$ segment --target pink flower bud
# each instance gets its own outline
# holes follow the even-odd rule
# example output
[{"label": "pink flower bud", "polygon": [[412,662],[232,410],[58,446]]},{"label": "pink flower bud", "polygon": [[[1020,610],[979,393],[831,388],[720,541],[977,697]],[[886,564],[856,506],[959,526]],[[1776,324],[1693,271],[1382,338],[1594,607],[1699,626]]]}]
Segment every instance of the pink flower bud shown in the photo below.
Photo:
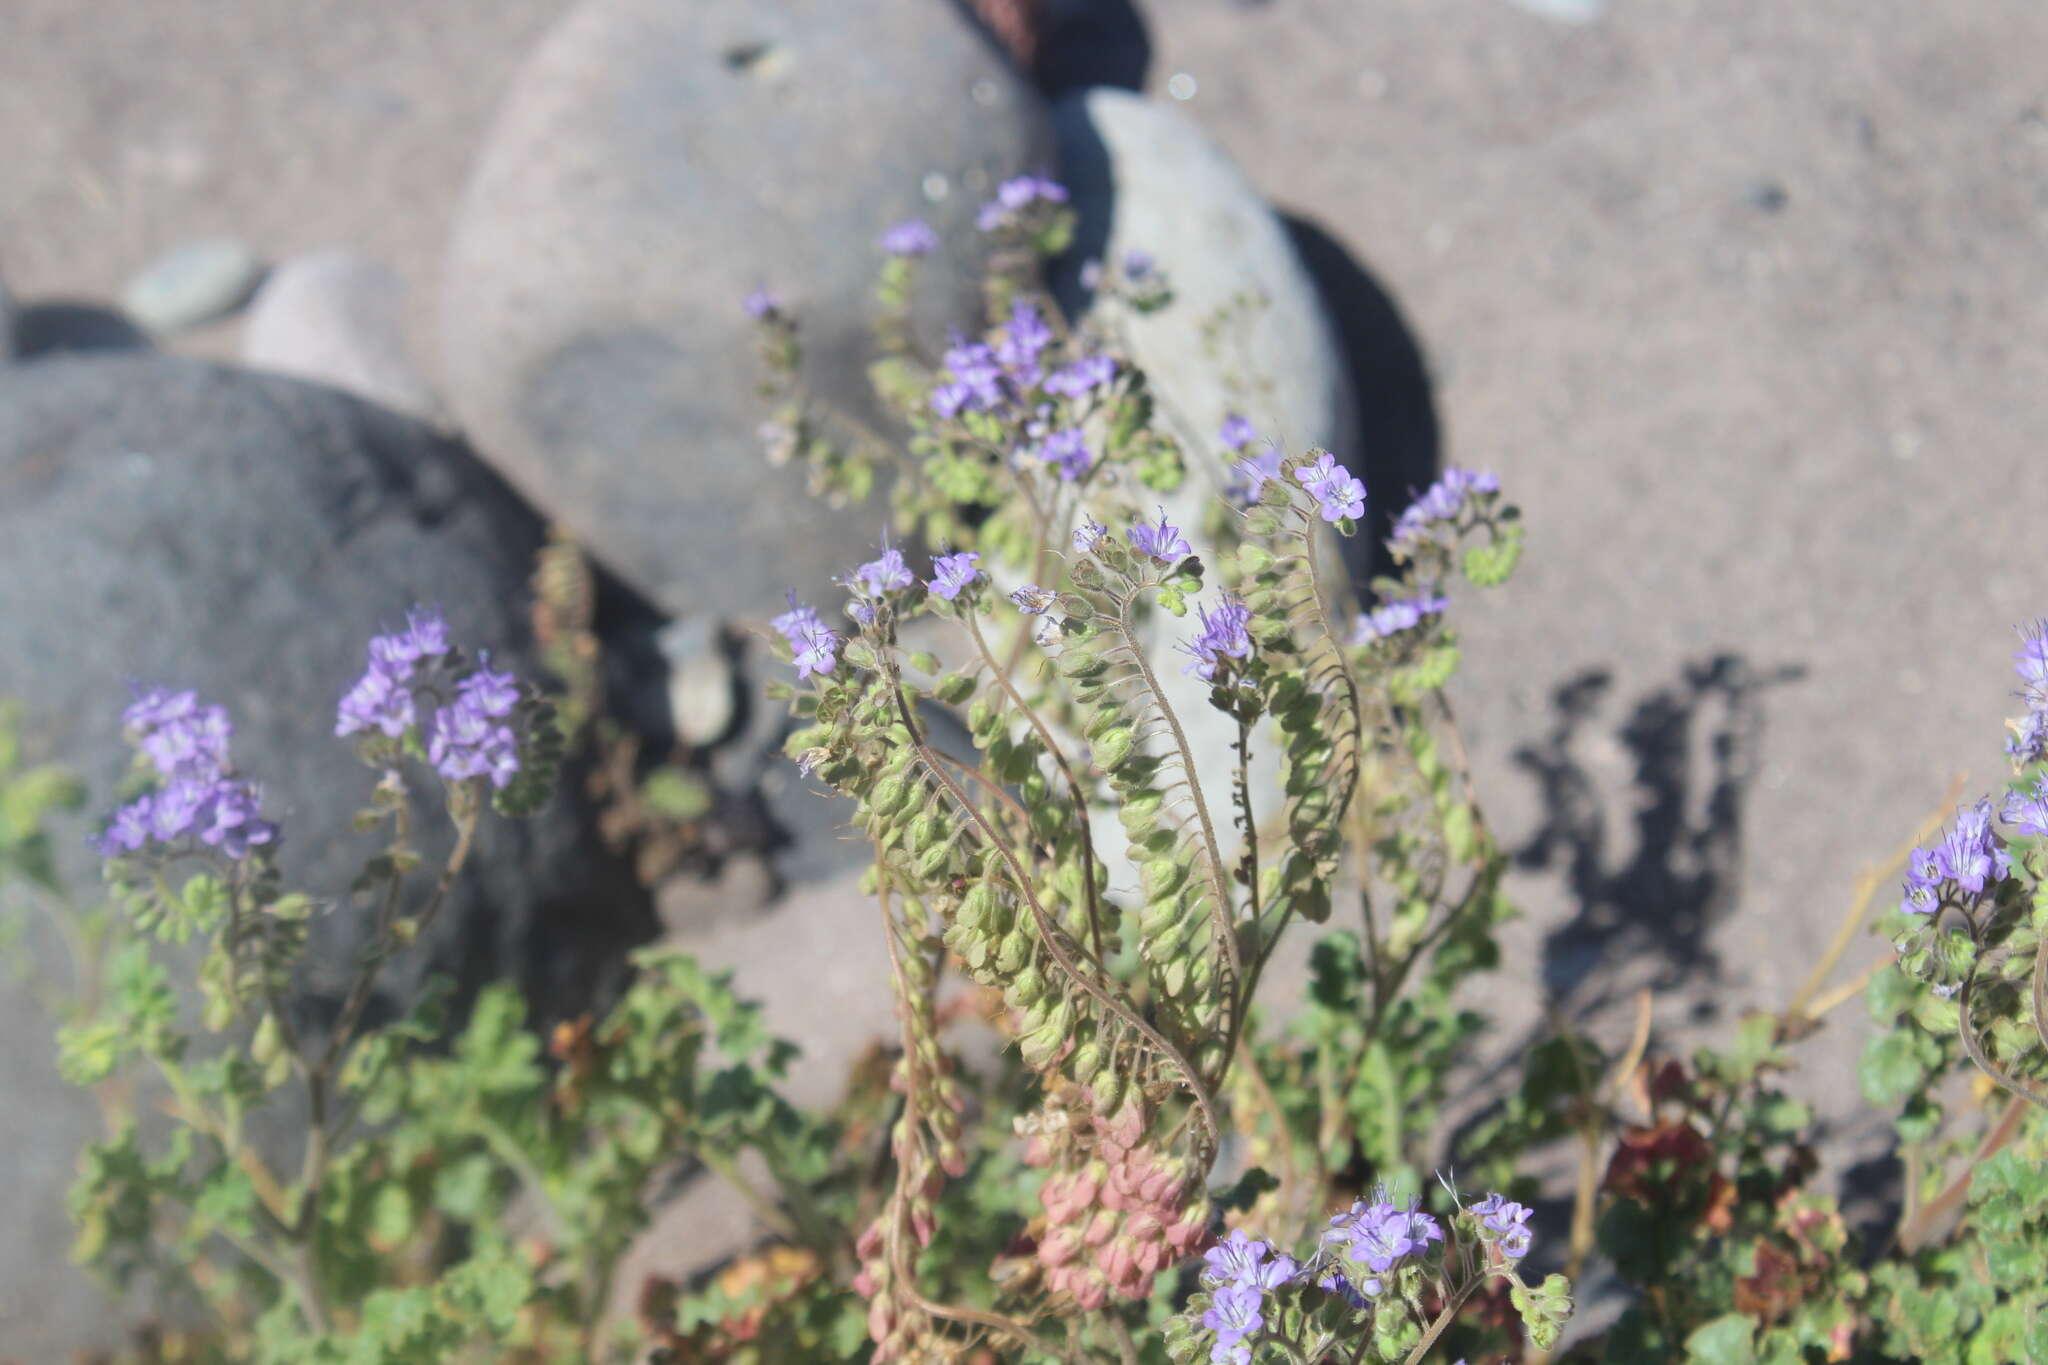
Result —
[{"label": "pink flower bud", "polygon": [[1113,1212],[1103,1209],[1096,1212],[1084,1234],[1084,1241],[1091,1246],[1101,1246],[1115,1235],[1119,1221]]},{"label": "pink flower bud", "polygon": [[1038,1256],[1042,1265],[1055,1270],[1070,1262],[1082,1246],[1079,1229],[1070,1226],[1056,1229],[1039,1245]]}]

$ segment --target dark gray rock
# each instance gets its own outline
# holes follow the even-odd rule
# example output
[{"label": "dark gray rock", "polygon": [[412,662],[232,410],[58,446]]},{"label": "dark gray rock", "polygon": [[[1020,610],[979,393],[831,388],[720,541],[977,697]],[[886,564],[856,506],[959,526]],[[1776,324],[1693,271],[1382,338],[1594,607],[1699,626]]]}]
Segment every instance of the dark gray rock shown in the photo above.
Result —
[{"label": "dark gray rock", "polygon": [[99,353],[123,351],[147,351],[153,348],[150,338],[119,311],[98,304],[74,301],[47,301],[21,307],[13,320],[15,359],[24,361],[61,353]]},{"label": "dark gray rock", "polygon": [[[0,694],[25,703],[24,757],[75,766],[102,810],[127,763],[118,722],[130,679],[192,687],[231,709],[237,767],[264,785],[266,811],[284,824],[282,859],[289,883],[336,899],[319,921],[300,999],[310,1017],[325,1012],[351,968],[368,914],[344,896],[353,872],[376,845],[348,823],[376,780],[332,734],[334,702],[361,669],[366,638],[420,599],[439,603],[459,640],[531,676],[535,670],[523,604],[540,526],[474,458],[415,424],[324,389],[170,357],[61,357],[0,370]],[[393,964],[390,980],[401,990],[427,953],[469,985],[507,976],[524,981],[542,1012],[574,1010],[614,980],[622,949],[654,932],[650,900],[604,850],[568,781],[553,806],[528,823],[488,819],[473,861],[422,953]],[[35,1305],[32,1325],[4,1324],[8,1349],[41,1360],[109,1335],[111,1316],[59,1250],[69,1242],[62,1200],[78,1146],[95,1131],[89,1100],[55,1081],[49,1021],[22,988],[0,985],[0,1025],[22,1045],[0,1051],[0,1195],[16,1223],[0,1252],[0,1282],[13,1305]],[[59,834],[68,882],[89,896],[98,883],[83,821]],[[432,858],[446,847],[428,800],[420,802],[421,848]]]},{"label": "dark gray rock", "polygon": [[14,332],[16,312],[12,297],[7,290],[4,281],[0,281],[0,363],[5,363],[13,357],[15,350]]},{"label": "dark gray rock", "polygon": [[927,267],[917,310],[928,340],[975,316],[973,213],[1000,178],[1039,166],[1047,144],[1039,104],[987,42],[945,7],[925,0],[786,0],[748,5],[679,5],[660,0],[590,0],[570,13],[515,79],[458,214],[446,265],[440,340],[448,401],[477,449],[628,581],[675,614],[768,614],[788,584],[816,592],[873,544],[879,515],[833,515],[805,495],[799,470],[771,470],[762,457],[754,332],[740,301],[765,283],[800,314],[816,387],[836,401],[866,407],[865,346],[880,231],[906,217],[923,215],[949,244]]},{"label": "dark gray rock", "polygon": [[269,273],[250,305],[241,340],[241,360],[252,368],[324,384],[438,426],[443,417],[439,402],[409,356],[404,338],[405,288],[396,273],[381,263],[347,250],[326,250],[288,259]]},{"label": "dark gray rock", "polygon": [[124,289],[121,302],[125,313],[147,333],[163,336],[225,316],[247,301],[263,277],[262,262],[247,244],[232,238],[215,238],[185,244],[159,256],[134,277]]}]

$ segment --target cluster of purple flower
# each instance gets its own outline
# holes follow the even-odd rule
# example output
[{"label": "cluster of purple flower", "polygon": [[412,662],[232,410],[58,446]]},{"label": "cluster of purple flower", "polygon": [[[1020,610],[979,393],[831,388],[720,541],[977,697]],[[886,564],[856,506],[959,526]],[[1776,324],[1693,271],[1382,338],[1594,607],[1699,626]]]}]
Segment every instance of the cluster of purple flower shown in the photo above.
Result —
[{"label": "cluster of purple flower", "polygon": [[1364,645],[1375,639],[1385,639],[1420,625],[1427,618],[1441,613],[1449,607],[1449,599],[1436,595],[1424,594],[1414,598],[1387,602],[1358,617],[1351,641],[1354,646]]},{"label": "cluster of purple flower", "polygon": [[789,609],[770,620],[771,627],[781,634],[792,649],[799,680],[816,674],[831,674],[836,667],[840,638],[836,631],[825,625],[814,609],[800,602],[793,590],[786,593]]},{"label": "cluster of purple flower", "polygon": [[1036,306],[1025,299],[1014,301],[1011,315],[995,345],[956,337],[942,360],[948,379],[934,388],[928,401],[934,412],[947,419],[965,412],[995,412],[1024,401],[1045,379],[1039,357],[1054,335]]},{"label": "cluster of purple flower", "polygon": [[1057,183],[1037,176],[1021,176],[1005,181],[998,187],[996,197],[982,206],[977,217],[977,227],[984,232],[991,232],[1013,224],[1035,203],[1062,204],[1069,199],[1067,188]]},{"label": "cluster of purple flower", "polygon": [[1332,523],[1348,518],[1355,519],[1364,515],[1366,490],[1362,482],[1349,474],[1329,452],[1323,452],[1314,464],[1295,469],[1294,476],[1317,502],[1320,515],[1324,520]]},{"label": "cluster of purple flower", "polygon": [[1095,457],[1085,442],[1082,430],[1077,427],[1070,427],[1052,433],[1042,441],[1035,452],[1038,458],[1056,469],[1063,480],[1076,481],[1084,477],[1094,465]]},{"label": "cluster of purple flower", "polygon": [[1367,1270],[1360,1287],[1367,1296],[1376,1296],[1384,1290],[1383,1279],[1407,1259],[1419,1255],[1429,1243],[1442,1241],[1441,1227],[1433,1216],[1419,1212],[1413,1202],[1405,1209],[1388,1200],[1383,1191],[1376,1191],[1374,1199],[1356,1201],[1350,1208],[1332,1218],[1322,1240],[1340,1249],[1345,1258]]},{"label": "cluster of purple flower", "polygon": [[[909,569],[900,549],[890,546],[885,532],[877,558],[858,566],[849,577],[837,581],[855,594],[846,607],[847,614],[862,625],[871,624],[875,617],[875,603],[891,593],[911,587],[916,581]],[[808,642],[799,640],[784,631],[793,649],[801,653]],[[789,620],[792,627],[804,624],[803,619],[786,616],[775,621]],[[798,607],[792,593],[790,600],[793,612]],[[831,672],[830,665],[820,671]],[[838,647],[835,638],[831,648]]]},{"label": "cluster of purple flower", "polygon": [[922,257],[938,249],[939,239],[933,229],[921,219],[910,219],[895,225],[883,233],[878,243],[882,250],[891,255],[901,257]]},{"label": "cluster of purple flower", "polygon": [[[1182,537],[1180,530],[1168,521],[1165,511],[1162,506],[1157,526],[1142,522],[1126,531],[1127,539],[1133,548],[1162,566],[1171,567],[1193,553],[1191,545]],[[1076,545],[1080,544],[1082,532],[1076,531]]]},{"label": "cluster of purple flower", "polygon": [[1045,393],[1078,401],[1111,384],[1118,373],[1117,362],[1108,355],[1096,353],[1085,355],[1056,371],[1043,382]]},{"label": "cluster of purple flower", "polygon": [[2022,647],[2015,656],[2015,669],[2024,684],[2019,694],[2027,706],[2024,715],[2011,723],[2013,733],[2006,746],[2006,751],[2016,764],[2025,765],[2048,757],[2048,620],[2041,620],[2021,630]]},{"label": "cluster of purple flower", "polygon": [[1201,629],[1195,637],[1181,645],[1182,650],[1193,657],[1182,671],[1208,682],[1215,682],[1218,668],[1225,658],[1241,660],[1251,657],[1252,645],[1248,631],[1252,616],[1249,606],[1234,597],[1226,596],[1213,615],[1205,607],[1197,606]]},{"label": "cluster of purple flower", "polygon": [[1507,1260],[1518,1261],[1528,1254],[1533,1237],[1527,1223],[1534,1211],[1528,1207],[1509,1200],[1499,1193],[1492,1193],[1471,1207],[1470,1212],[1479,1218],[1482,1233]]},{"label": "cluster of purple flower", "polygon": [[1264,1328],[1265,1295],[1297,1278],[1299,1265],[1286,1254],[1272,1254],[1268,1242],[1249,1238],[1241,1228],[1206,1251],[1200,1281],[1213,1291],[1201,1324],[1217,1334],[1211,1350],[1212,1365],[1247,1365],[1251,1358],[1251,1336]]},{"label": "cluster of purple flower", "polygon": [[[1283,461],[1283,453],[1277,441],[1269,441],[1242,455],[1232,465],[1233,478],[1224,492],[1241,505],[1248,506],[1257,501],[1266,482],[1279,477]],[[1243,452],[1259,438],[1255,427],[1243,416],[1233,413],[1227,417],[1218,434],[1220,442],[1230,451]]]},{"label": "cluster of purple flower", "polygon": [[91,842],[104,858],[122,857],[155,845],[171,850],[189,836],[237,861],[247,856],[252,848],[275,842],[278,826],[259,817],[260,794],[255,787],[230,775],[228,748],[233,729],[223,706],[201,704],[194,691],[141,690],[122,716],[126,729],[163,780],[162,785],[114,812],[104,831]]},{"label": "cluster of purple flower", "polygon": [[2032,835],[2048,835],[2048,774],[2036,778],[2032,786],[2009,792],[2001,810],[2001,817],[2019,832]]},{"label": "cluster of purple flower", "polygon": [[1387,544],[1399,554],[1410,555],[1433,536],[1437,526],[1453,524],[1471,496],[1496,494],[1500,487],[1498,478],[1490,473],[1453,468],[1448,470],[1402,513]]},{"label": "cluster of purple flower", "polygon": [[[420,711],[419,699],[446,695],[442,667],[456,658],[444,619],[436,609],[416,607],[408,613],[407,628],[370,639],[365,672],[342,698],[337,708],[336,736],[375,731],[394,738],[415,727]],[[453,701],[435,708],[426,731],[428,758],[444,779],[453,782],[486,776],[497,789],[506,786],[521,769],[519,742],[513,719],[522,695],[514,674],[492,671],[486,654],[473,672],[453,683]]]},{"label": "cluster of purple flower", "polygon": [[1944,887],[1974,898],[2010,873],[2010,857],[1991,827],[1991,803],[1982,798],[1972,806],[1961,808],[1954,823],[1932,850],[1915,848],[1909,856],[1902,909],[1911,914],[1934,914],[1945,900]]}]

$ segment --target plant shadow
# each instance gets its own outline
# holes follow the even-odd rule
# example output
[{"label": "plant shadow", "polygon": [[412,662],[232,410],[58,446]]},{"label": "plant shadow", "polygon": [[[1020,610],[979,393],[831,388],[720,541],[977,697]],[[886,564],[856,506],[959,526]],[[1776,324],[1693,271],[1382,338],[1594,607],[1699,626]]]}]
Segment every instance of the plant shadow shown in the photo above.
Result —
[{"label": "plant shadow", "polygon": [[[1657,991],[1688,983],[1698,997],[1696,1017],[1711,1018],[1715,1007],[1697,985],[1717,978],[1721,967],[1708,941],[1709,931],[1731,909],[1739,892],[1745,846],[1744,803],[1757,767],[1765,730],[1764,698],[1772,688],[1804,678],[1805,667],[1793,663],[1760,670],[1735,653],[1721,653],[1684,665],[1676,682],[1653,690],[1635,703],[1614,736],[1633,764],[1629,801],[1614,801],[1580,755],[1612,695],[1613,676],[1604,669],[1585,670],[1554,690],[1549,733],[1516,751],[1514,761],[1537,782],[1543,797],[1544,821],[1512,856],[1517,867],[1527,870],[1561,869],[1575,907],[1571,917],[1544,937],[1542,983],[1549,998],[1569,1014],[1593,1013],[1643,984]],[[1633,811],[1634,846],[1618,857],[1609,806],[1625,805]],[[1632,958],[1653,962],[1653,979],[1620,983],[1613,968]]]}]

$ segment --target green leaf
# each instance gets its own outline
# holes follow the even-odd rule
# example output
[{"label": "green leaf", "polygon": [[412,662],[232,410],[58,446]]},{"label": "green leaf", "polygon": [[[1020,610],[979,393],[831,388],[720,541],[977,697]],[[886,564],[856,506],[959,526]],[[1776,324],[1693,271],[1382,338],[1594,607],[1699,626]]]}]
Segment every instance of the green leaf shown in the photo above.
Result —
[{"label": "green leaf", "polygon": [[1900,1105],[1927,1081],[1932,1067],[1920,1044],[1920,1035],[1896,1029],[1872,1040],[1865,1050],[1859,1070],[1862,1093],[1871,1104],[1888,1109]]},{"label": "green leaf", "polygon": [[1755,1325],[1749,1317],[1738,1313],[1731,1313],[1718,1318],[1697,1330],[1685,1339],[1687,1365],[1754,1365],[1757,1359],[1754,1348]]}]

